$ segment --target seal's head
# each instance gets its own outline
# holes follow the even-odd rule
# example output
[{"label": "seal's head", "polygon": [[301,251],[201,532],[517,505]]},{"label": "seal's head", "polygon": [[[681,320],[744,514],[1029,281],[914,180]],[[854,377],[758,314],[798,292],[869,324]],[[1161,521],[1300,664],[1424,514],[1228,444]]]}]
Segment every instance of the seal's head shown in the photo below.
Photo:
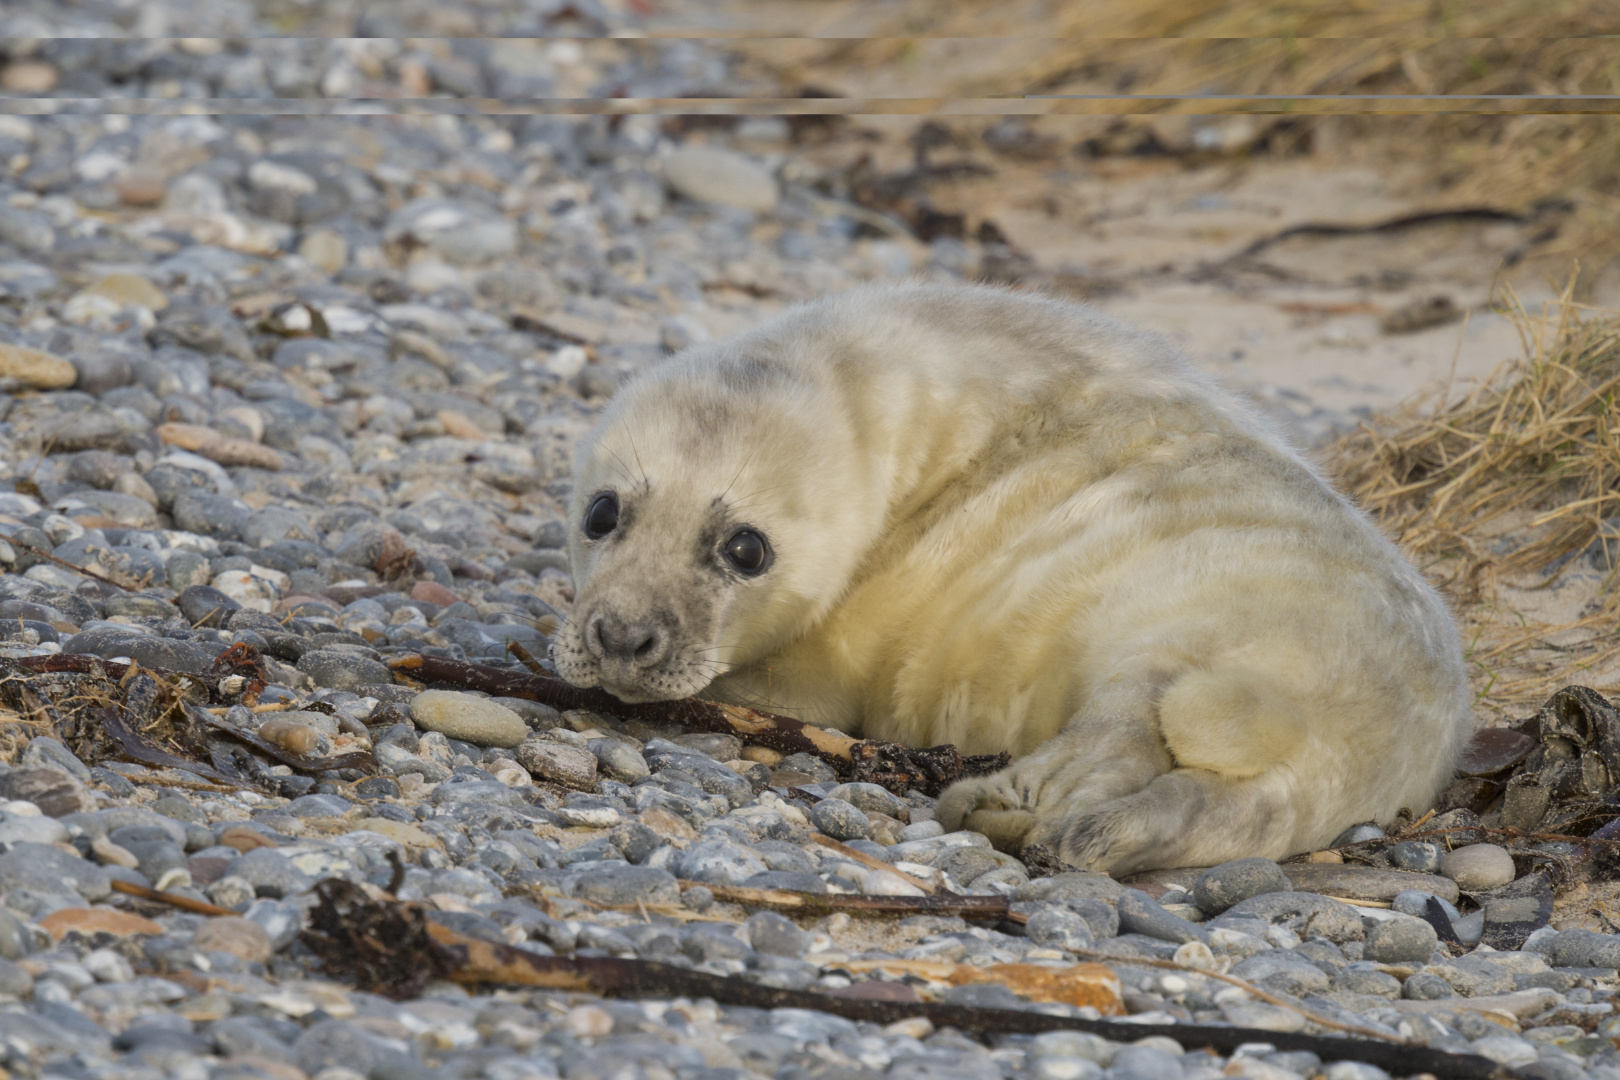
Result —
[{"label": "seal's head", "polygon": [[572,616],[554,637],[552,656],[561,676],[578,687],[601,686],[627,703],[694,696],[721,674],[777,651],[835,604],[860,557],[869,509],[861,505],[853,435],[835,402],[792,354],[810,343],[752,334],[675,357],[624,388],[581,446],[576,457],[569,527],[569,552],[576,593]]}]

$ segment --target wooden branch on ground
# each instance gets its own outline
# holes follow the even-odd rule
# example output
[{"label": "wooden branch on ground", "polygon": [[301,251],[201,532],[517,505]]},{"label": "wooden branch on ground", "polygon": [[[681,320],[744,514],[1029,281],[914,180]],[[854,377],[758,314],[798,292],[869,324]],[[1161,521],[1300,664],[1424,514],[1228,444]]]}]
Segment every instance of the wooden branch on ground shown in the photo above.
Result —
[{"label": "wooden branch on ground", "polygon": [[159,903],[163,903],[191,913],[215,917],[235,917],[240,913],[231,909],[200,901],[174,893],[162,891],[119,879],[113,879],[110,883],[110,887],[113,891]]},{"label": "wooden branch on ground", "polygon": [[807,915],[821,915],[843,912],[853,915],[888,916],[940,915],[979,920],[999,920],[1009,918],[1009,900],[1002,896],[968,896],[953,894],[938,894],[919,897],[907,896],[876,896],[861,894],[815,893],[680,881],[683,890],[700,886],[710,890],[717,900],[753,907],[762,907]]},{"label": "wooden branch on ground", "polygon": [[921,1016],[937,1026],[984,1034],[1028,1033],[1075,1030],[1126,1043],[1161,1034],[1191,1049],[1206,1047],[1227,1054],[1248,1043],[1268,1043],[1282,1050],[1309,1050],[1325,1060],[1355,1060],[1377,1065],[1399,1075],[1421,1072],[1457,1080],[1488,1080],[1498,1067],[1485,1057],[1447,1053],[1416,1045],[1218,1025],[1130,1023],[1022,1010],[860,999],[813,991],[782,989],[657,962],[605,957],[544,956],[514,947],[470,938],[428,920],[421,905],[372,901],[361,888],[345,880],[327,878],[316,885],[318,901],[301,940],[321,958],[326,977],[358,982],[362,989],[408,997],[432,979],[445,978],[471,985],[512,985],[634,999],[710,998],[719,1004],[766,1009],[791,1008],[814,1010],[854,1020],[885,1024]]},{"label": "wooden branch on ground", "polygon": [[941,890],[932,883],[924,881],[885,862],[850,847],[819,832],[813,832],[810,837],[813,842],[872,869],[892,874],[926,894],[933,895]]},{"label": "wooden branch on ground", "polygon": [[676,724],[701,730],[738,735],[747,741],[789,754],[804,752],[832,764],[851,779],[874,782],[903,793],[909,786],[934,795],[956,779],[993,772],[1007,764],[1007,755],[961,756],[954,747],[913,748],[854,738],[832,729],[737,705],[693,699],[627,705],[602,689],[580,689],[559,678],[425,655],[411,654],[388,659],[389,668],[420,681],[450,684],[491,694],[534,700],[561,711],[586,710],[657,724]]}]

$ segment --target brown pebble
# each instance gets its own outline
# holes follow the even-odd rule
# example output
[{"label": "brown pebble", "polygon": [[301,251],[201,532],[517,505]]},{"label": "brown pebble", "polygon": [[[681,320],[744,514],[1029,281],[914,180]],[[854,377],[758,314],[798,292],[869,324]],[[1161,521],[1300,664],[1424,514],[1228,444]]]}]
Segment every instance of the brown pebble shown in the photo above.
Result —
[{"label": "brown pebble", "polygon": [[1343,858],[1338,852],[1330,850],[1320,850],[1310,854],[1308,858],[1308,862],[1317,863],[1342,864]]},{"label": "brown pebble", "polygon": [[638,815],[640,822],[666,840],[690,841],[696,838],[697,833],[687,822],[669,810],[659,807],[652,807]]},{"label": "brown pebble", "polygon": [[861,1000],[914,1003],[922,1000],[913,988],[906,983],[875,980],[866,980],[826,991],[832,996],[848,999]]},{"label": "brown pebble", "polygon": [[60,940],[70,933],[77,933],[87,938],[93,938],[102,933],[121,938],[133,935],[161,935],[164,931],[163,927],[151,920],[132,913],[104,907],[60,909],[40,919],[39,924],[55,940]]},{"label": "brown pebble", "polygon": [[254,920],[237,917],[216,917],[205,922],[196,930],[193,940],[194,947],[205,952],[224,952],[250,963],[265,963],[274,953],[274,944],[268,932]]},{"label": "brown pebble", "polygon": [[225,830],[219,837],[219,845],[233,848],[239,852],[244,853],[262,847],[277,847],[276,842],[258,831],[244,826],[237,826]]},{"label": "brown pebble", "polygon": [[774,768],[786,756],[778,751],[764,746],[745,746],[741,752],[742,759],[749,761],[761,763]]},{"label": "brown pebble", "polygon": [[115,189],[120,200],[126,205],[139,206],[156,205],[162,201],[166,193],[166,182],[160,174],[136,168],[121,177],[115,182]]},{"label": "brown pebble", "polygon": [[291,752],[306,755],[319,753],[323,754],[330,749],[330,744],[322,733],[309,725],[283,720],[268,720],[259,727],[258,732],[260,737]]},{"label": "brown pebble", "polygon": [[537,777],[580,790],[593,790],[596,782],[596,758],[589,751],[540,738],[529,738],[517,747],[516,754],[519,762]]},{"label": "brown pebble", "polygon": [[60,74],[54,65],[37,61],[17,61],[0,68],[0,88],[13,93],[30,94],[42,94],[51,92],[58,84]]}]

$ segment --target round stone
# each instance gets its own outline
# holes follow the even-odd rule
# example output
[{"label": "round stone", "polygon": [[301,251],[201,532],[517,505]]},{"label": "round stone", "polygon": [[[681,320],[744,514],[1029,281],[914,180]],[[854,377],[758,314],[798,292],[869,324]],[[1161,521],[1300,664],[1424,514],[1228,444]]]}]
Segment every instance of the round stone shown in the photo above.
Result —
[{"label": "round stone", "polygon": [[1402,988],[1402,997],[1409,1000],[1433,1000],[1456,996],[1449,984],[1439,976],[1426,972],[1419,972],[1407,977]]},{"label": "round stone", "polygon": [[1277,864],[1265,858],[1247,858],[1224,863],[1207,870],[1194,881],[1193,900],[1199,910],[1210,915],[1220,914],[1239,902],[1258,895],[1291,891],[1290,881]]},{"label": "round stone", "polygon": [[1459,848],[1446,853],[1440,860],[1440,873],[1457,883],[1460,889],[1471,891],[1487,890],[1507,884],[1514,879],[1515,869],[1512,857],[1504,848],[1493,844],[1476,844]]},{"label": "round stone", "polygon": [[626,783],[632,783],[650,774],[650,770],[642,754],[630,746],[613,739],[592,739],[587,746],[596,758],[601,771],[613,779]]},{"label": "round stone", "polygon": [[595,787],[597,758],[587,750],[544,739],[530,737],[517,746],[516,755],[520,764],[536,777],[580,790],[591,790]]},{"label": "round stone", "polygon": [[194,948],[207,952],[224,952],[251,963],[266,963],[274,953],[274,945],[268,932],[255,921],[238,917],[217,917],[208,920],[198,927],[193,939]]},{"label": "round stone", "polygon": [[680,857],[679,874],[684,879],[709,884],[734,885],[768,869],[762,860],[748,848],[722,840],[710,840],[694,845]]},{"label": "round stone", "polygon": [[1404,841],[1391,846],[1388,852],[1391,864],[1399,869],[1430,874],[1439,873],[1443,851],[1440,845],[1418,841]]},{"label": "round stone", "polygon": [[847,783],[838,785],[827,793],[828,798],[844,800],[865,813],[880,813],[892,818],[898,818],[906,805],[904,801],[879,785],[868,783]]},{"label": "round stone", "polygon": [[344,649],[316,649],[305,652],[297,661],[296,669],[310,677],[318,686],[351,691],[361,687],[393,683],[392,673],[386,664],[362,654]]},{"label": "round stone", "polygon": [[1029,917],[1025,928],[1027,937],[1039,946],[1075,951],[1091,949],[1093,942],[1090,926],[1081,915],[1065,907],[1049,904]]},{"label": "round stone", "polygon": [[811,935],[798,927],[791,919],[774,912],[758,912],[748,918],[745,925],[751,947],[758,952],[787,957],[801,957],[810,949]]},{"label": "round stone", "polygon": [[770,172],[749,158],[731,151],[706,147],[686,146],[678,149],[663,160],[663,177],[670,187],[679,194],[695,200],[757,212],[768,212],[776,206],[779,195],[777,182]]},{"label": "round stone", "polygon": [[512,748],[520,745],[529,734],[528,727],[517,713],[488,699],[457,692],[428,690],[417,695],[410,705],[410,717],[419,727],[479,746]]},{"label": "round stone", "polygon": [[1332,848],[1381,839],[1386,835],[1383,829],[1376,824],[1368,823],[1362,823],[1347,828],[1336,837],[1328,847]]},{"label": "round stone", "polygon": [[18,345],[0,343],[0,378],[12,378],[30,388],[45,390],[64,389],[73,386],[78,377],[78,371],[69,361],[42,351]]},{"label": "round stone", "polygon": [[836,840],[865,839],[870,833],[870,824],[865,814],[848,802],[835,798],[826,798],[816,804],[811,810],[811,820],[822,833]]},{"label": "round stone", "polygon": [[1397,915],[1374,925],[1368,932],[1364,945],[1363,956],[1366,960],[1390,964],[1428,962],[1439,940],[1435,929],[1425,920],[1403,915]]}]

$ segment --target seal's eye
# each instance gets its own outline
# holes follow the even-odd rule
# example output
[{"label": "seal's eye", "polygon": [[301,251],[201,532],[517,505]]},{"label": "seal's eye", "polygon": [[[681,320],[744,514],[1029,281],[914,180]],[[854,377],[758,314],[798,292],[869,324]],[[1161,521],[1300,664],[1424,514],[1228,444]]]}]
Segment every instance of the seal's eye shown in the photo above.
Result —
[{"label": "seal's eye", "polygon": [[726,561],[736,570],[746,575],[755,575],[767,568],[771,559],[771,550],[764,536],[751,529],[742,529],[733,534],[726,542],[722,550]]},{"label": "seal's eye", "polygon": [[616,496],[610,492],[596,496],[589,506],[584,517],[583,529],[587,539],[599,539],[614,530],[618,524],[619,512],[619,504]]}]

